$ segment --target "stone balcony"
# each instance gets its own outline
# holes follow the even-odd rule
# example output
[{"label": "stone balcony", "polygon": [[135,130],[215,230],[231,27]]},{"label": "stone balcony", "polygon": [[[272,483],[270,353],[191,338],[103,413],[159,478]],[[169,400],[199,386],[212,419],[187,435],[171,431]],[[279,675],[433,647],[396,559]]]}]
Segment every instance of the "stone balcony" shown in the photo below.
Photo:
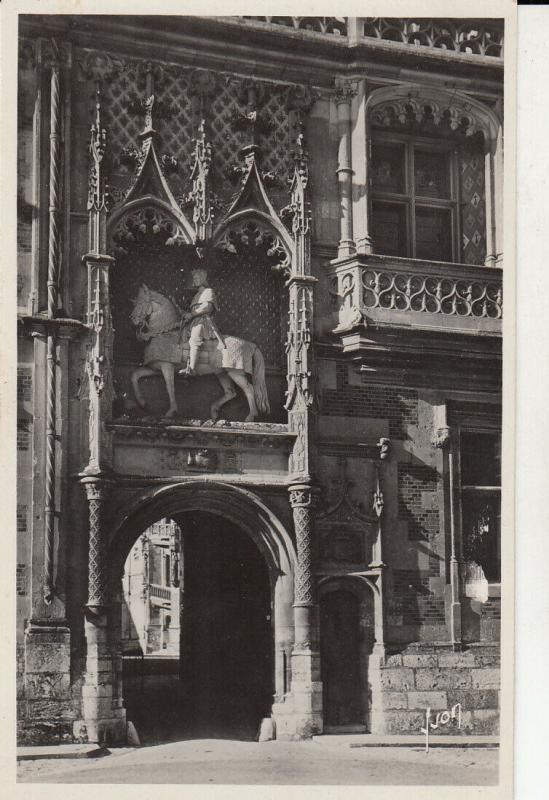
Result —
[{"label": "stone balcony", "polygon": [[440,331],[467,334],[482,334],[499,337],[502,331],[502,271],[497,268],[438,262],[374,255],[350,257],[332,264],[329,270],[332,333],[345,333],[363,325],[379,328],[410,328],[426,331]]},{"label": "stone balcony", "polygon": [[432,50],[444,51],[450,56],[466,56],[487,57],[491,60],[503,60],[504,32],[503,19],[401,18],[268,16],[247,16],[237,18],[247,25],[260,28],[275,26],[288,32],[336,39],[349,46],[355,46],[362,42],[376,42],[397,50],[415,48],[420,51],[425,48]]}]

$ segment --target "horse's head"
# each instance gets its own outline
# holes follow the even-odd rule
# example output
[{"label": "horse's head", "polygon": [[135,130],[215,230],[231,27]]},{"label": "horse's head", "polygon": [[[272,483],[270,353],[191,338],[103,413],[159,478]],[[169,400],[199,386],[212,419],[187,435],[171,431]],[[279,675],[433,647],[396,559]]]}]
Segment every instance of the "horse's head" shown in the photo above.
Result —
[{"label": "horse's head", "polygon": [[133,324],[142,328],[146,323],[149,332],[153,332],[157,330],[167,329],[179,323],[181,315],[174,303],[159,292],[148,288],[144,283],[140,288],[136,298],[133,301],[134,307],[130,317]]}]

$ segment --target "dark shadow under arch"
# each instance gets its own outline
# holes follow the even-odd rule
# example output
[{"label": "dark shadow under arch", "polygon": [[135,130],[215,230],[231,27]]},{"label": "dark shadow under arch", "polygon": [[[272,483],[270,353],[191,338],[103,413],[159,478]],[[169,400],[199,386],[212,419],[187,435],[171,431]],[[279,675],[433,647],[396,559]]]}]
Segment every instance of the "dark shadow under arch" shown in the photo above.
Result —
[{"label": "dark shadow under arch", "polygon": [[[180,663],[159,681],[151,673],[140,683],[122,682],[123,660],[118,656],[118,696],[124,698],[129,719],[144,728],[146,742],[203,736],[255,738],[262,718],[270,715],[273,698],[280,684],[276,654],[279,641],[287,636],[288,620],[292,618],[294,550],[289,536],[275,516],[252,492],[229,485],[199,480],[150,490],[128,509],[112,536],[109,549],[112,605],[111,630],[115,655],[120,645],[118,630],[122,599],[121,582],[125,560],[138,536],[155,522],[165,517],[174,519],[182,530],[187,549],[185,575],[187,617],[183,611],[181,627],[182,646]],[[149,717],[153,708],[164,708],[156,722]]]}]

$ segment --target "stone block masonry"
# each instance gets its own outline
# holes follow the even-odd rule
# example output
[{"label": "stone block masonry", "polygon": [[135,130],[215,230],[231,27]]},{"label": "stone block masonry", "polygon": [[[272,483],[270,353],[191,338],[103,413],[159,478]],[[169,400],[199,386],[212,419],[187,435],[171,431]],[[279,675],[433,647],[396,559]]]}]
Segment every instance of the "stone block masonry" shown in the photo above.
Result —
[{"label": "stone block masonry", "polygon": [[375,732],[391,734],[417,734],[425,721],[425,709],[430,708],[432,712],[448,710],[459,702],[462,710],[462,725],[460,730],[455,722],[439,731],[435,729],[432,734],[442,733],[483,735],[499,733],[500,679],[499,654],[494,646],[479,645],[458,653],[441,646],[421,644],[416,645],[411,644],[399,653],[387,654],[380,667],[381,696],[384,730]]}]

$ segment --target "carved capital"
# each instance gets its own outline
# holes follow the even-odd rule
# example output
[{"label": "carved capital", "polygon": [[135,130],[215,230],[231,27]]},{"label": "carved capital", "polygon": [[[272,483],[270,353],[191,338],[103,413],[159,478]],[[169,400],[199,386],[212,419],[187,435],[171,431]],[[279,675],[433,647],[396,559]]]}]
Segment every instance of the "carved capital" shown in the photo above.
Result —
[{"label": "carved capital", "polygon": [[307,115],[321,94],[307,86],[301,85],[296,85],[288,88],[286,101],[288,111],[296,111]]},{"label": "carved capital", "polygon": [[431,439],[433,446],[443,449],[449,442],[450,440],[450,427],[441,427],[436,429],[435,430]]},{"label": "carved capital", "polygon": [[307,484],[298,484],[289,487],[290,503],[292,509],[303,508],[312,508],[315,506],[317,498],[318,490]]},{"label": "carved capital", "polygon": [[388,459],[389,454],[390,446],[390,439],[385,437],[381,437],[377,445],[380,462]]},{"label": "carved capital", "polygon": [[355,84],[346,80],[337,81],[333,96],[336,103],[338,105],[342,103],[350,104],[352,100],[357,94],[357,88]]}]

